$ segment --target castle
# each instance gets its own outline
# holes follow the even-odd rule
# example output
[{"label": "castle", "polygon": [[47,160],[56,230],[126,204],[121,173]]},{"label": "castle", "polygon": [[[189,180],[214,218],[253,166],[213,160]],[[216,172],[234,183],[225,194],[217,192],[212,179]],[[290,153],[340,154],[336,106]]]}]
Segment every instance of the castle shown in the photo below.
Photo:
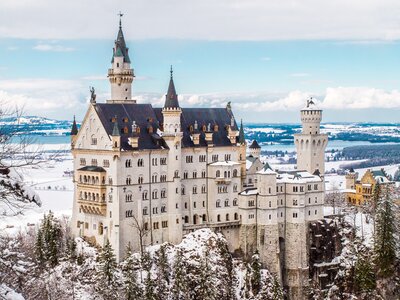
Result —
[{"label": "castle", "polygon": [[141,104],[132,99],[132,84],[135,77],[120,22],[108,76],[111,86],[111,99],[104,103],[97,103],[93,97],[79,130],[74,119],[71,135],[71,146],[73,155],[75,192],[73,205],[72,230],[76,236],[83,236],[100,245],[109,239],[118,258],[122,259],[129,242],[137,252],[143,250],[144,246],[167,242],[179,243],[183,235],[197,229],[207,227],[224,234],[227,239],[231,251],[241,251],[247,256],[259,250],[262,263],[278,276],[288,290],[291,299],[303,299],[304,287],[308,285],[308,247],[307,243],[308,223],[323,218],[324,188],[324,150],[327,144],[327,136],[320,133],[321,111],[311,99],[301,111],[302,133],[294,135],[298,158],[297,171],[286,173],[273,170],[260,160],[261,147],[254,141],[250,148],[250,155],[246,156],[246,142],[242,123],[238,126],[229,102],[225,108],[184,108],[180,106],[171,68],[168,89],[163,108],[156,108],[149,104]]}]

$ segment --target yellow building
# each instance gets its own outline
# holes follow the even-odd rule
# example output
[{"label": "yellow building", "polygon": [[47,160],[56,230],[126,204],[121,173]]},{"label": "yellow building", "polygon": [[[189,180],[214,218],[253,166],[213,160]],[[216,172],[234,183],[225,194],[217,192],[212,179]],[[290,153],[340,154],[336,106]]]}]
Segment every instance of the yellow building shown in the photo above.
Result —
[{"label": "yellow building", "polygon": [[394,184],[394,182],[389,180],[387,175],[384,169],[376,170],[372,170],[368,169],[364,174],[360,180],[357,180],[358,174],[359,173],[355,173],[353,169],[350,169],[349,173],[345,175],[346,179],[346,198],[348,202],[354,205],[362,205],[371,201],[374,191],[375,186],[378,182],[381,185],[385,186]]}]

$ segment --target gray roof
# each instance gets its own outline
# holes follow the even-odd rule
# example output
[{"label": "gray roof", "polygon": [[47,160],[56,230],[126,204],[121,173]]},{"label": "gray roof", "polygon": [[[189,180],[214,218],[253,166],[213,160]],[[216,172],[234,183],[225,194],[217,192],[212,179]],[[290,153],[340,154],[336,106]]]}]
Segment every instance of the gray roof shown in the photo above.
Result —
[{"label": "gray roof", "polygon": [[107,171],[103,168],[98,166],[87,166],[83,167],[77,170],[79,171],[83,171],[100,172],[105,172]]},{"label": "gray roof", "polygon": [[[149,104],[105,103],[97,103],[94,107],[108,135],[113,136],[114,127],[116,127],[121,137],[121,149],[126,150],[134,150],[129,144],[128,139],[132,134],[132,124],[134,120],[136,124],[140,129],[139,138],[139,149],[159,149],[168,148],[164,140],[157,134],[157,130],[162,126],[163,121],[162,108],[154,108]],[[232,145],[228,137],[227,125],[231,124],[232,112],[224,108],[183,108],[181,116],[181,128],[183,133],[182,142],[182,147],[204,147],[208,145],[205,139],[205,134],[202,129],[204,124],[207,128],[209,123],[213,132],[213,142],[214,146],[228,146]],[[199,146],[194,144],[191,138],[190,126],[194,126],[196,120],[198,125],[200,136]],[[238,130],[237,125],[235,121],[233,130]],[[218,125],[218,129],[214,131],[214,125]],[[113,118],[116,118],[116,122],[112,122]],[[152,128],[152,134],[151,132],[150,127]]]},{"label": "gray roof", "polygon": [[261,148],[257,142],[258,141],[254,140],[253,141],[249,148],[252,149],[261,149]]},{"label": "gray roof", "polygon": [[123,61],[127,63],[129,63],[131,62],[128,54],[129,49],[126,45],[122,29],[121,25],[120,25],[116,41],[115,42],[115,46],[113,52],[113,56],[111,62],[114,62],[114,57],[119,57],[123,56],[124,60]]},{"label": "gray roof", "polygon": [[171,69],[170,73],[171,73],[169,85],[167,94],[166,95],[166,99],[165,101],[164,108],[179,108],[178,96],[176,92],[175,85],[174,87],[173,75],[172,66]]},{"label": "gray roof", "polygon": [[75,118],[75,115],[74,118],[71,130],[71,135],[76,135],[78,134],[78,130]]}]

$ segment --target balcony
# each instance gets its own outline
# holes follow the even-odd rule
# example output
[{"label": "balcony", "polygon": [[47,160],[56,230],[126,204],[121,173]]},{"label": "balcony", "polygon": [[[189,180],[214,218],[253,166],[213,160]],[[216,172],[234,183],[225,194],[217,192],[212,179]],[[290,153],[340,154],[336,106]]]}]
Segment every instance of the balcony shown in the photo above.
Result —
[{"label": "balcony", "polygon": [[107,205],[106,201],[102,199],[101,201],[91,200],[78,199],[79,208],[81,209],[83,213],[89,214],[100,215],[105,216],[106,214],[107,209]]},{"label": "balcony", "polygon": [[206,228],[231,228],[240,226],[240,220],[236,220],[238,221],[230,221],[213,223],[193,224],[183,224],[183,230],[190,231],[199,230],[197,229]]},{"label": "balcony", "polygon": [[231,182],[231,178],[218,177],[216,178],[215,179],[216,184],[220,184],[229,185]]}]

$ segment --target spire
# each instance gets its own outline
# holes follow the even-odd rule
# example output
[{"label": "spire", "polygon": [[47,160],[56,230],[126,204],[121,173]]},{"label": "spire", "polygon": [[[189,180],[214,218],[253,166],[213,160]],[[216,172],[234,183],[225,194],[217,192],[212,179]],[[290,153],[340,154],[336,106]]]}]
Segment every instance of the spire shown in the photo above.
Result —
[{"label": "spire", "polygon": [[115,116],[114,127],[113,126],[112,136],[120,136],[120,134],[118,126],[117,116]]},{"label": "spire", "polygon": [[173,70],[171,65],[170,74],[170,80],[167,94],[165,103],[164,108],[179,108],[178,96],[175,89],[173,78]]},{"label": "spire", "polygon": [[74,114],[74,118],[71,130],[71,134],[72,136],[77,135],[78,131],[77,125],[76,123],[75,116]]},{"label": "spire", "polygon": [[241,120],[241,121],[239,133],[239,143],[241,144],[245,144],[246,140],[245,142],[245,138],[243,126],[242,119]]},{"label": "spire", "polygon": [[114,61],[114,57],[119,57],[123,56],[124,60],[124,62],[129,63],[131,62],[128,53],[129,48],[127,48],[122,29],[122,18],[123,14],[119,13],[120,18],[119,23],[119,29],[117,37],[115,44],[114,51],[112,59],[112,64]]},{"label": "spire", "polygon": [[252,149],[261,149],[261,148],[256,140],[253,140],[253,141],[249,148]]}]

